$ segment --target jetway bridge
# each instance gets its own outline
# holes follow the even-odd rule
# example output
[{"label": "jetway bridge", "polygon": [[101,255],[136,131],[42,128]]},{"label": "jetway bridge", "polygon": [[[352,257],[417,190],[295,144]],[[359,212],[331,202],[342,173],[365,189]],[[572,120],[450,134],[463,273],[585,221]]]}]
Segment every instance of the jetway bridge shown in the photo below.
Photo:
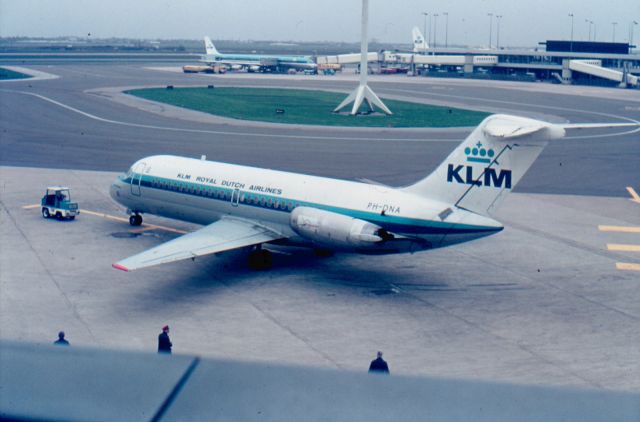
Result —
[{"label": "jetway bridge", "polygon": [[563,71],[562,80],[571,79],[571,71],[580,72],[589,75],[617,82],[622,86],[626,86],[639,87],[639,78],[636,76],[630,73],[628,67],[625,67],[622,71],[603,67],[601,60],[565,60],[563,63]]}]

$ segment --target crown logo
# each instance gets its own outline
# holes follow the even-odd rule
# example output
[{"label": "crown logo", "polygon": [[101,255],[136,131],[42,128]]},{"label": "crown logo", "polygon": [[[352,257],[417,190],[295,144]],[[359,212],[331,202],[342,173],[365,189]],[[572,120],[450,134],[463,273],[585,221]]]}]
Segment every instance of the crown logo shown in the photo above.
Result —
[{"label": "crown logo", "polygon": [[467,146],[464,151],[467,157],[466,160],[469,162],[485,163],[489,163],[495,154],[493,149],[486,149],[482,147],[483,145],[480,141],[472,148]]}]

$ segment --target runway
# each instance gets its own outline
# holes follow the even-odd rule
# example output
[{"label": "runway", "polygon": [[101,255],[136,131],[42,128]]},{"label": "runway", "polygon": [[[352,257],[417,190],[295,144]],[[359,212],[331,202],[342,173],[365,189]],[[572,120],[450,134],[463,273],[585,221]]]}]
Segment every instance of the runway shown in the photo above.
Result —
[{"label": "runway", "polygon": [[[620,269],[619,264],[640,262],[634,250],[611,250],[607,245],[640,243],[635,231],[605,230],[600,227],[640,227],[639,209],[626,187],[638,189],[640,146],[637,133],[584,131],[548,147],[495,217],[507,227],[502,234],[476,242],[423,254],[376,257],[341,255],[322,259],[302,250],[276,253],[274,268],[268,272],[248,272],[238,252],[128,274],[111,269],[111,263],[176,236],[175,230],[189,231],[194,226],[148,216],[153,227],[135,231],[117,218],[125,214],[106,194],[111,180],[141,156],[169,153],[319,175],[352,179],[363,177],[393,185],[407,184],[431,172],[470,130],[397,130],[331,129],[232,124],[165,107],[125,104],[112,98],[113,87],[165,85],[284,86],[350,91],[356,78],[226,75],[186,75],[148,65],[77,64],[33,67],[60,78],[0,85],[2,208],[0,271],[1,338],[46,344],[64,327],[73,345],[153,352],[158,328],[169,322],[176,353],[243,360],[364,371],[376,350],[384,350],[393,373],[546,385],[562,385],[640,392],[640,314],[639,271]],[[528,84],[376,77],[371,84],[379,94],[573,122],[621,122],[640,119],[638,92],[597,88],[540,86]],[[33,206],[49,184],[69,184],[84,213],[73,223],[44,220]]]}]

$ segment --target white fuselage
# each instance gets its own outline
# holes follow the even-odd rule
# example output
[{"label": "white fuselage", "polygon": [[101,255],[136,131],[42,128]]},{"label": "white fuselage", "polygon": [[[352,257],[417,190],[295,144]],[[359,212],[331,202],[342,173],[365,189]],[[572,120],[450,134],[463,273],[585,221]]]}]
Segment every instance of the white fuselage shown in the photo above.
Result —
[{"label": "white fuselage", "polygon": [[302,238],[291,226],[291,212],[297,207],[310,207],[370,222],[407,241],[390,244],[386,247],[377,244],[375,253],[405,252],[441,247],[483,237],[500,231],[503,226],[494,220],[441,202],[389,187],[229,164],[174,156],[152,156],[137,161],[126,174],[118,177],[111,187],[111,197],[134,213],[148,213],[205,225],[210,224],[227,215],[257,222],[279,232],[291,244],[313,245],[313,239]]}]

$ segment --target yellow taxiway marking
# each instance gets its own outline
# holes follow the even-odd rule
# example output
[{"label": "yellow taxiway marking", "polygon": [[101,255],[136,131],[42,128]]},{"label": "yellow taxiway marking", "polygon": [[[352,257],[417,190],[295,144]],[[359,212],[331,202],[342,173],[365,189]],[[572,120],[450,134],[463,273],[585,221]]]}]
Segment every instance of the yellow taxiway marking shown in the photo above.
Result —
[{"label": "yellow taxiway marking", "polygon": [[[600,231],[609,232],[632,233],[640,233],[640,227],[634,226],[619,226],[599,225],[598,228]],[[628,244],[607,244],[607,249],[611,251],[636,252],[640,252],[640,245]],[[616,263],[616,268],[619,270],[623,270],[640,271],[640,263]],[[625,187],[631,196],[630,200],[636,203],[640,204],[640,195],[631,187]]]},{"label": "yellow taxiway marking", "polygon": [[616,263],[616,268],[619,270],[623,270],[640,271],[640,264],[634,263]]},{"label": "yellow taxiway marking", "polygon": [[[181,234],[186,234],[186,231],[176,229],[164,226],[155,225],[146,223],[143,223],[141,228],[131,229],[130,232],[135,233],[140,233],[145,231],[157,229],[176,233]],[[86,214],[95,216],[107,219],[119,221],[128,223],[129,222],[128,218],[125,218],[111,215],[104,213],[92,211],[84,209],[80,209],[81,215]],[[22,207],[24,209],[32,209],[37,208],[41,206],[40,204],[35,204],[31,205],[27,205]]]},{"label": "yellow taxiway marking", "polygon": [[634,226],[617,226],[603,225],[599,225],[598,228],[600,231],[611,232],[637,233],[640,233],[640,227]]},{"label": "yellow taxiway marking", "polygon": [[640,245],[626,244],[607,244],[607,249],[611,251],[617,251],[636,252],[640,252]]},{"label": "yellow taxiway marking", "polygon": [[640,195],[631,187],[626,187],[627,190],[631,196],[631,201],[638,203],[640,203]]}]

